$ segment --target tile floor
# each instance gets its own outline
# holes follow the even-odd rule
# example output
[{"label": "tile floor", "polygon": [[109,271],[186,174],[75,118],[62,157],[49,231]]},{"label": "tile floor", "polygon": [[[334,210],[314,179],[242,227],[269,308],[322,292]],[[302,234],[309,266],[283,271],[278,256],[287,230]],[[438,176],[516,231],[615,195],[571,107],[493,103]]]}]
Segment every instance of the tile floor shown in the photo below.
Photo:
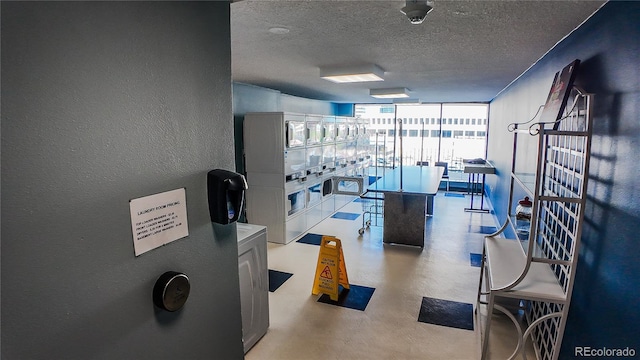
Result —
[{"label": "tile floor", "polygon": [[[479,257],[483,236],[496,227],[496,220],[492,214],[464,212],[464,208],[469,206],[469,197],[447,196],[442,192],[435,197],[434,216],[426,219],[425,249],[396,245],[382,244],[382,220],[374,218],[371,225],[361,237],[357,231],[362,225],[362,209],[368,204],[356,200],[340,209],[340,213],[359,214],[355,220],[346,215],[327,219],[311,229],[308,233],[335,236],[341,239],[348,277],[353,290],[342,294],[339,301],[351,300],[363,302],[362,297],[368,297],[364,310],[336,305],[324,296],[311,295],[319,249],[317,245],[295,242],[285,245],[268,243],[268,264],[283,284],[269,292],[270,324],[268,332],[246,355],[247,360],[281,359],[479,359],[481,348],[478,320],[474,314],[479,274]],[[516,345],[516,329],[504,315],[495,314],[493,319],[489,351],[489,359],[508,359]],[[529,342],[527,358],[535,358]]]}]

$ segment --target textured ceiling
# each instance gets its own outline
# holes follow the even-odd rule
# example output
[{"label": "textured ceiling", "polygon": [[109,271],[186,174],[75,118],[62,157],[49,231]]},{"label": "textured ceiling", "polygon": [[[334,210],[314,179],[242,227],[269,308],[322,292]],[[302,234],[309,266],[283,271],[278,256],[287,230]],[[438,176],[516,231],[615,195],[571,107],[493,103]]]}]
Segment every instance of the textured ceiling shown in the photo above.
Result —
[{"label": "textured ceiling", "polygon": [[[410,97],[426,102],[485,102],[490,100],[600,7],[606,1],[461,1],[432,0],[433,9],[421,25],[412,25],[400,10],[405,4],[404,0],[355,1],[325,0],[293,1],[289,0],[243,0],[231,4],[232,72],[233,81],[278,90],[286,94],[327,101],[372,103],[381,101],[369,96],[369,89],[403,87],[409,89]],[[336,84],[319,78],[319,68],[374,63],[385,71],[385,81],[354,84]],[[279,35],[268,32],[271,27],[285,27],[289,33]]]}]

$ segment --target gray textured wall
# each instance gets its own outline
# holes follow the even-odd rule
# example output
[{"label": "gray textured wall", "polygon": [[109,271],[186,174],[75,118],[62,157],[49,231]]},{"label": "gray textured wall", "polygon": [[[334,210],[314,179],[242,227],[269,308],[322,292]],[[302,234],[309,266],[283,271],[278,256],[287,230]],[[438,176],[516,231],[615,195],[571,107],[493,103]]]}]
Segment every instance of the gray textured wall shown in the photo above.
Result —
[{"label": "gray textured wall", "polygon": [[[211,227],[206,200],[206,172],[214,168],[234,169],[229,11],[228,2],[1,2],[2,48],[2,175],[1,330],[3,359],[185,359],[242,358],[241,327],[235,225]],[[186,186],[189,236],[135,258],[130,223],[129,200]],[[151,294],[156,278],[167,270],[184,271],[192,282],[190,301],[177,313],[160,312],[152,305]]]}]

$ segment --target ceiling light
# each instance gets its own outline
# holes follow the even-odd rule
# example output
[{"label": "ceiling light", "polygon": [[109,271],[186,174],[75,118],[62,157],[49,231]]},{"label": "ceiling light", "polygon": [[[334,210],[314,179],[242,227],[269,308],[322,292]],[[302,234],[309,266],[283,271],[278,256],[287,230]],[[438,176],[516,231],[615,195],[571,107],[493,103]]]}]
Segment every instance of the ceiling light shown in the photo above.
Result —
[{"label": "ceiling light", "polygon": [[393,102],[394,104],[409,105],[420,105],[421,103],[420,99],[412,98],[400,98],[398,99],[394,99]]},{"label": "ceiling light", "polygon": [[391,88],[387,89],[370,89],[370,96],[381,99],[404,98],[408,98],[407,89],[405,88]]},{"label": "ceiling light", "polygon": [[281,27],[273,27],[268,29],[269,32],[278,35],[283,35],[288,33],[291,31],[287,28]]},{"label": "ceiling light", "polygon": [[361,66],[357,66],[336,68],[328,68],[320,69],[320,77],[327,80],[337,83],[365,82],[378,81],[384,81],[383,77],[384,71],[376,65],[365,65]]}]

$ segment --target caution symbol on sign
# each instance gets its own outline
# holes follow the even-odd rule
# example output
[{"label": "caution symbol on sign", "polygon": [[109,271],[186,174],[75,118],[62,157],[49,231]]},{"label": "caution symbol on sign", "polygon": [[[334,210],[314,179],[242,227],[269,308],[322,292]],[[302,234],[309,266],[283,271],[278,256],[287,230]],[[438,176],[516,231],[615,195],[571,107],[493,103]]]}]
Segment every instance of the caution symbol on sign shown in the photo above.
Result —
[{"label": "caution symbol on sign", "polygon": [[332,275],[329,266],[325,266],[325,268],[320,275],[322,277],[328,279],[332,279]]},{"label": "caution symbol on sign", "polygon": [[[312,293],[314,296],[323,293],[329,295],[332,301],[338,301],[339,285],[346,289],[350,288],[340,239],[332,236],[323,236],[321,242],[318,260],[315,275]],[[337,278],[332,275],[338,274]]]}]

